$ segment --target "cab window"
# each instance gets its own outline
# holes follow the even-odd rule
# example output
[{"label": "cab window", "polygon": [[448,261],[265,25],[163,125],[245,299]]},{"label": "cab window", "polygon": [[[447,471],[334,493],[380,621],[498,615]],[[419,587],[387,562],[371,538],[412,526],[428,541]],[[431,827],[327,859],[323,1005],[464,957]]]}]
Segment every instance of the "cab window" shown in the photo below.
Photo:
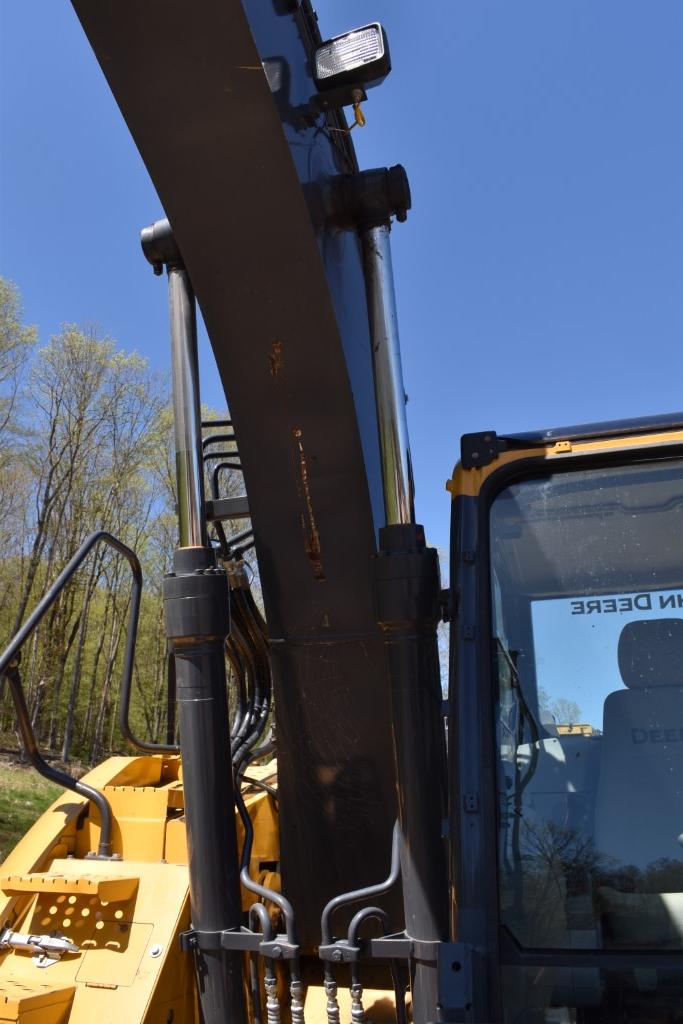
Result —
[{"label": "cab window", "polygon": [[[494,680],[497,741],[499,899],[501,923],[510,940],[523,950],[683,951],[683,462],[662,460],[643,464],[558,473],[512,483],[497,495],[490,509]],[[633,968],[621,972],[559,967],[552,970],[506,969],[509,1020],[534,1007],[538,1020],[637,1020],[640,1005],[664,1018],[683,1002],[682,978],[679,973]],[[629,1007],[634,1016],[603,1016],[610,1006]]]}]

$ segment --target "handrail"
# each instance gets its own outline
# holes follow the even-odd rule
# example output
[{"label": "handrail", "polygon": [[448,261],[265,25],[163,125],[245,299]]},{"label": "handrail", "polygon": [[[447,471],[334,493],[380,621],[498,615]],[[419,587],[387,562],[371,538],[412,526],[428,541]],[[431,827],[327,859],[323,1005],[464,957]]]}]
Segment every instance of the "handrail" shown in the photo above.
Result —
[{"label": "handrail", "polygon": [[45,778],[91,800],[99,809],[101,825],[98,847],[98,857],[109,858],[112,854],[111,834],[112,824],[112,815],[109,803],[101,792],[63,772],[47,764],[39,752],[31,724],[29,712],[26,704],[19,674],[17,660],[3,668],[2,676],[7,679],[14,702],[19,726],[26,755],[35,769]]},{"label": "handrail", "polygon": [[22,647],[95,546],[102,542],[125,557],[131,569],[133,581],[122,678],[119,722],[124,737],[139,749],[150,752],[173,752],[178,748],[160,744],[150,744],[137,738],[132,732],[129,722],[129,710],[136,640],[142,589],[142,570],[136,553],[117,538],[105,530],[94,532],[87,538],[56,579],[31,614],[12,639],[0,658],[0,677],[7,678],[14,702],[23,744],[29,760],[41,775],[91,800],[100,811],[101,827],[98,856],[111,857],[112,814],[109,803],[101,792],[48,765],[40,754],[33,730],[21,683],[18,666]]},{"label": "handrail", "polygon": [[[141,739],[133,733],[129,721],[132,686],[133,666],[135,647],[135,635],[132,640],[132,650],[130,654],[130,666],[128,658],[129,652],[128,647],[130,640],[130,634],[127,638],[126,651],[124,659],[124,670],[121,685],[121,698],[119,708],[119,728],[124,738],[132,745],[142,752],[151,754],[162,753],[178,754],[181,748],[176,744],[170,743],[157,743]],[[175,666],[172,653],[169,657],[168,671],[173,673],[174,677]],[[169,686],[169,699],[171,699],[170,688]]]}]

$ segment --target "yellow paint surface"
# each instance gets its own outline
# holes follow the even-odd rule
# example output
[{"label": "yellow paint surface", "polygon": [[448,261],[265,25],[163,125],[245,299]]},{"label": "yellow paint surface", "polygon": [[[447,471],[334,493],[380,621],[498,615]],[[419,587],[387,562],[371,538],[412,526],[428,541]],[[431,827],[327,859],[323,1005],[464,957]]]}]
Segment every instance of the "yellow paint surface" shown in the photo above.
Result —
[{"label": "yellow paint surface", "polygon": [[3,876],[0,880],[0,887],[4,893],[13,894],[24,892],[54,894],[96,895],[103,900],[113,901],[129,900],[134,894],[138,885],[138,877],[99,876],[88,874],[83,874],[76,878],[54,872],[25,875]]},{"label": "yellow paint surface", "polygon": [[[113,848],[123,859],[106,861],[84,858],[97,847],[100,831],[98,812],[76,793],[63,792],[8,856],[0,882],[0,924],[24,933],[61,935],[80,948],[48,967],[38,968],[29,949],[0,951],[0,1024],[168,1024],[198,1024],[194,958],[180,949],[179,933],[191,927],[182,775],[178,757],[116,757],[91,771],[83,780],[106,793],[114,815]],[[277,813],[274,800],[260,789],[247,787],[244,796],[256,829],[251,871],[257,880],[279,859]],[[255,777],[275,782],[275,763],[249,771]],[[243,892],[245,907],[253,903],[253,895]],[[270,872],[269,882],[276,886],[277,878]]]},{"label": "yellow paint surface", "polygon": [[0,997],[0,1024],[9,1021],[19,1024],[61,1024],[67,1017],[74,992],[74,986],[55,986],[44,980],[37,980],[33,982],[20,982],[4,985]]},{"label": "yellow paint surface", "polygon": [[477,496],[488,477],[502,467],[521,460],[532,458],[553,463],[580,455],[601,455],[620,452],[632,452],[636,449],[650,450],[656,448],[683,444],[683,430],[673,430],[666,432],[640,433],[609,438],[552,442],[547,445],[539,445],[528,448],[503,452],[488,465],[480,468],[465,469],[458,463],[455,468],[451,479],[447,481],[446,488],[451,494],[453,499],[459,496]]}]

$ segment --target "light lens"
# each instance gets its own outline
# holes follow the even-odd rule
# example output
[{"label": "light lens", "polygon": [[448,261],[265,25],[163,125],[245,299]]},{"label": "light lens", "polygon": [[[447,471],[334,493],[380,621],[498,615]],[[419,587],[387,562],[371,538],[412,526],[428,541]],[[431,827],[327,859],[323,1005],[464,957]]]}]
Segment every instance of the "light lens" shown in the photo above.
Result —
[{"label": "light lens", "polygon": [[317,79],[321,81],[355,69],[380,59],[384,56],[384,43],[380,24],[374,23],[337,37],[320,47],[315,54]]}]

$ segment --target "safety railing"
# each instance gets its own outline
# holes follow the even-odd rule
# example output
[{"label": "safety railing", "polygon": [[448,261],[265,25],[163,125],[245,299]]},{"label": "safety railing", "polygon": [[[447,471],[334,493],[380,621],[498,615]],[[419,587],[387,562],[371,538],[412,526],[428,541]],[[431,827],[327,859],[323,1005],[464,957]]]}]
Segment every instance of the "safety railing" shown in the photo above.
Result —
[{"label": "safety railing", "polygon": [[156,744],[142,740],[133,733],[130,724],[130,705],[136,641],[142,590],[142,573],[140,563],[134,551],[113,535],[105,531],[96,531],[88,537],[62,571],[0,657],[0,676],[7,679],[15,707],[19,729],[26,756],[35,769],[44,777],[90,800],[99,810],[101,825],[97,856],[105,858],[112,855],[111,833],[112,829],[111,808],[104,794],[94,788],[51,766],[41,756],[32,726],[19,671],[22,648],[29,638],[93,549],[101,543],[109,546],[125,558],[131,568],[132,582],[131,598],[122,673],[119,723],[122,734],[136,748],[148,753],[177,752],[178,748],[170,744]]}]

